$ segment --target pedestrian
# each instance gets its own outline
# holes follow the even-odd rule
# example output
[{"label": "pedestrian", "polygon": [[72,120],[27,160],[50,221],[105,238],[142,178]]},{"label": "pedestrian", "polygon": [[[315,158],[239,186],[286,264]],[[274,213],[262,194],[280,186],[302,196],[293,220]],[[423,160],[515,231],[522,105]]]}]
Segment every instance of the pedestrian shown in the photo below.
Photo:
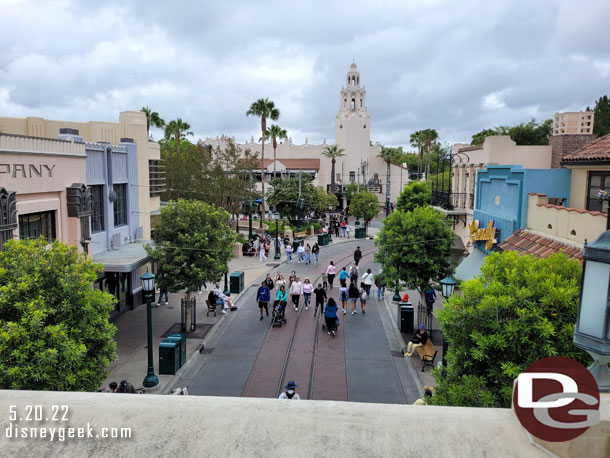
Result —
[{"label": "pedestrian", "polygon": [[331,259],[329,266],[327,267],[326,272],[328,279],[329,284],[331,289],[333,288],[333,283],[336,273],[336,266],[335,266],[333,261]]},{"label": "pedestrian", "polygon": [[341,237],[345,237],[346,235],[346,226],[347,224],[345,220],[343,220],[340,225],[341,229],[341,233],[340,235]]},{"label": "pedestrian", "polygon": [[216,283],[214,292],[215,294],[218,298],[216,304],[218,305],[222,305],[223,307],[223,311],[227,309],[232,309],[235,307],[234,306],[231,299],[223,293],[220,289],[220,284]]},{"label": "pedestrian", "polygon": [[157,307],[160,307],[162,302],[162,298],[165,297],[165,305],[168,305],[168,291],[167,287],[161,286],[160,285],[159,297],[157,303]]},{"label": "pedestrian", "polygon": [[286,391],[282,392],[279,397],[278,399],[300,400],[300,398],[298,394],[295,390],[298,385],[296,385],[294,381],[289,381],[287,385],[285,387]]},{"label": "pedestrian", "polygon": [[356,283],[354,282],[350,282],[350,285],[348,291],[348,296],[351,302],[351,313],[353,316],[356,312],[356,305],[357,301],[360,297],[360,293]]},{"label": "pedestrian", "polygon": [[362,313],[365,314],[366,308],[366,304],[368,297],[366,286],[364,282],[362,282],[359,291],[360,295],[361,309]]},{"label": "pedestrian", "polygon": [[377,288],[377,301],[381,301],[382,297],[385,297],[385,288],[383,275],[381,270],[380,273],[375,276],[375,284]]},{"label": "pedestrian", "polygon": [[301,242],[297,248],[297,255],[298,263],[303,263],[304,261],[304,254],[305,248],[304,250],[303,242]]},{"label": "pedestrian", "polygon": [[137,391],[133,385],[126,380],[122,380],[120,383],[119,387],[117,388],[116,393],[124,393],[135,394],[138,392]]},{"label": "pedestrian", "polygon": [[311,248],[309,244],[307,244],[304,251],[305,253],[305,264],[310,264],[311,258]]},{"label": "pedestrian", "polygon": [[362,278],[367,294],[367,296],[370,295],[370,292],[372,285],[374,274],[373,276],[372,271],[370,268],[363,274]]},{"label": "pedestrian", "polygon": [[288,283],[288,287],[290,287],[295,280],[296,278],[296,272],[294,271],[292,271],[289,277]]},{"label": "pedestrian", "polygon": [[316,316],[318,308],[319,306],[320,310],[320,314],[322,314],[324,305],[324,303],[327,298],[326,292],[321,283],[319,283],[317,287],[314,289],[314,293],[316,301],[315,307],[314,310],[314,316]]},{"label": "pedestrian", "polygon": [[359,276],[359,269],[356,264],[352,264],[351,268],[350,266],[349,275],[350,281],[355,283],[357,284]]},{"label": "pedestrian", "polygon": [[303,291],[305,310],[308,310],[308,306],[310,302],[311,298],[311,295],[314,289],[314,288],[309,279],[309,278],[306,277],[303,284]]},{"label": "pedestrian", "polygon": [[333,297],[329,298],[324,310],[325,322],[328,334],[335,336],[336,332],[338,317],[337,318],[338,307]]},{"label": "pedestrian", "polygon": [[266,243],[262,242],[261,242],[259,246],[259,262],[262,262],[267,260],[266,252],[268,248],[268,246]]},{"label": "pedestrian", "polygon": [[359,245],[356,249],[354,252],[353,256],[355,265],[358,266],[359,262],[360,261],[362,257],[362,253]]},{"label": "pedestrian", "polygon": [[436,293],[433,287],[429,288],[425,293],[425,299],[427,306],[427,312],[431,314],[432,312],[433,306],[435,302],[436,298]]},{"label": "pedestrian", "polygon": [[255,255],[259,255],[260,249],[261,247],[260,242],[258,236],[255,236],[253,243],[253,246],[255,250]]},{"label": "pedestrian", "polygon": [[101,389],[98,391],[105,393],[116,393],[118,385],[117,382],[113,381],[108,386]]},{"label": "pedestrian", "polygon": [[294,307],[295,311],[298,311],[300,297],[303,293],[303,284],[300,282],[299,277],[295,277],[295,281],[290,285],[290,293]]},{"label": "pedestrian", "polygon": [[314,243],[314,244],[311,250],[312,255],[316,265],[318,264],[319,260],[318,258],[320,249],[318,243]]},{"label": "pedestrian", "polygon": [[282,286],[285,286],[286,284],[286,280],[285,280],[283,275],[278,271],[276,282],[276,287],[277,285],[278,289]]},{"label": "pedestrian", "polygon": [[344,284],[343,283],[339,289],[339,299],[341,302],[341,304],[343,311],[344,316],[346,314],[346,310],[348,298],[348,287]]},{"label": "pedestrian", "polygon": [[286,288],[284,284],[283,284],[278,287],[278,289],[275,301],[285,308],[287,304],[287,295]]},{"label": "pedestrian", "polygon": [[349,238],[350,230],[351,232],[351,227],[349,223],[350,222],[347,222],[345,227],[346,237]]},{"label": "pedestrian", "polygon": [[269,316],[268,306],[270,301],[270,291],[265,280],[263,280],[260,287],[258,288],[256,298],[258,305],[260,313],[260,320],[263,321],[263,308],[264,308],[267,316]]},{"label": "pedestrian", "polygon": [[270,274],[268,273],[266,276],[265,282],[270,291],[272,291],[274,288],[275,287],[273,279],[272,279]]},{"label": "pedestrian", "polygon": [[345,287],[347,286],[346,280],[347,282],[347,278],[349,278],[349,274],[346,269],[346,267],[343,267],[340,272],[339,275],[340,286]]},{"label": "pedestrian", "polygon": [[425,345],[428,340],[429,336],[425,328],[424,324],[420,324],[417,333],[413,336],[408,344],[407,349],[405,356],[411,357],[413,353],[416,348]]},{"label": "pedestrian", "polygon": [[340,235],[340,231],[339,224],[336,219],[333,219],[333,227],[334,229],[335,237],[339,237]]},{"label": "pedestrian", "polygon": [[293,246],[289,243],[288,243],[285,248],[285,252],[287,260],[287,263],[291,263],[292,262]]}]

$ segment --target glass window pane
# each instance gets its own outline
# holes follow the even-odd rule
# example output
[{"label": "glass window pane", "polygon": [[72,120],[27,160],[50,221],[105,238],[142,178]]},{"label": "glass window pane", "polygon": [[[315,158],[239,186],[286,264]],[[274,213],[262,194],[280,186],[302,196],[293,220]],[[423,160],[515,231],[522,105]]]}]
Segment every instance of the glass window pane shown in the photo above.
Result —
[{"label": "glass window pane", "polygon": [[608,264],[595,261],[587,261],[585,267],[585,273],[583,287],[582,298],[578,326],[578,332],[599,338],[603,338],[604,332],[604,319],[606,311],[607,301],[608,287],[610,279],[610,265]]},{"label": "glass window pane", "polygon": [[592,175],[590,179],[590,186],[594,186],[599,188],[601,184],[601,176],[597,175]]}]

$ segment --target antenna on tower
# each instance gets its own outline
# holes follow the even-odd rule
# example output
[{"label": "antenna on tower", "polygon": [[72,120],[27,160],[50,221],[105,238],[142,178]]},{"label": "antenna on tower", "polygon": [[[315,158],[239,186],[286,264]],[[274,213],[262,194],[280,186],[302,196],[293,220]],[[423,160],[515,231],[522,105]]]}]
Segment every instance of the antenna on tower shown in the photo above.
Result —
[{"label": "antenna on tower", "polygon": [[353,53],[353,62],[355,65],[355,53]]}]

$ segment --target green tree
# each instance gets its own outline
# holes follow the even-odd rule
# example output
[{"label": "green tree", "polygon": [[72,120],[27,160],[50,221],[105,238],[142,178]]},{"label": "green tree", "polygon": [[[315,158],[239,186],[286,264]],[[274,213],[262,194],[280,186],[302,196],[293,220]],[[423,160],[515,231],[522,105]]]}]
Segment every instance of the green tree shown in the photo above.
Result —
[{"label": "green tree", "polygon": [[278,140],[287,139],[287,130],[283,129],[277,125],[274,124],[266,129],[265,135],[265,139],[268,140],[271,138],[274,152],[274,166],[273,177],[276,178],[276,158],[277,144]]},{"label": "green tree", "polygon": [[[424,129],[414,132],[410,137],[410,142],[411,146],[417,148],[419,155],[418,170],[419,172],[423,171],[422,168],[422,159],[424,150],[428,149],[428,159],[427,161],[429,166],[430,160],[430,149],[432,148],[433,144],[439,138],[438,132],[434,129]],[[427,177],[429,173],[429,167],[425,167]]]},{"label": "green tree", "polygon": [[382,147],[381,152],[377,155],[381,158],[386,162],[387,169],[386,170],[386,195],[385,210],[387,214],[389,211],[390,196],[391,170],[391,164],[401,160],[403,154],[401,146],[397,148],[387,147]]},{"label": "green tree", "polygon": [[154,262],[158,263],[164,275],[160,276],[157,283],[171,292],[185,291],[189,300],[193,293],[205,282],[216,282],[228,269],[227,263],[231,259],[235,234],[228,225],[229,215],[226,211],[200,201],[189,201],[180,199],[161,209],[161,222],[156,228],[153,235],[153,242],[145,247]]},{"label": "green tree", "polygon": [[335,167],[337,158],[345,156],[344,152],[345,150],[341,148],[336,145],[327,146],[321,154],[332,160],[331,161],[331,192],[335,194]]},{"label": "green tree", "polygon": [[597,100],[594,110],[595,113],[594,118],[593,133],[599,136],[603,136],[610,133],[610,100],[606,94]]},{"label": "green tree", "polygon": [[429,207],[431,202],[432,192],[428,182],[414,181],[407,185],[399,196],[397,202],[397,210],[405,212],[410,212],[419,207]]},{"label": "green tree", "polygon": [[141,112],[145,113],[147,121],[147,135],[149,135],[150,125],[159,128],[164,128],[166,122],[158,115],[160,114],[147,106],[140,109]]},{"label": "green tree", "polygon": [[360,191],[359,190],[360,186],[356,183],[354,182],[350,182],[347,187],[345,195],[347,202],[348,207],[351,203],[351,200],[355,194]]},{"label": "green tree", "polygon": [[372,193],[365,191],[359,191],[353,195],[350,205],[350,214],[358,218],[363,218],[366,227],[371,220],[379,213],[379,202],[377,197]]},{"label": "green tree", "polygon": [[189,129],[192,127],[186,122],[185,122],[180,118],[178,118],[169,122],[165,127],[165,141],[173,137],[175,139],[178,155],[181,149],[182,143],[182,138],[194,134]]},{"label": "green tree", "polygon": [[447,220],[437,211],[429,207],[417,207],[412,212],[396,211],[384,219],[384,226],[374,241],[379,249],[374,256],[376,261],[382,265],[384,276],[389,284],[397,285],[401,282],[409,288],[417,289],[422,297],[425,290],[429,288],[430,281],[438,281],[447,275],[451,273],[450,252],[455,236]]},{"label": "green tree", "polygon": [[275,103],[267,98],[261,98],[252,103],[245,116],[256,116],[261,118],[261,135],[262,139],[261,148],[261,170],[262,200],[260,226],[262,229],[265,210],[265,203],[264,156],[265,135],[267,130],[267,118],[271,119],[275,121],[279,120],[280,113],[279,109],[275,107]]},{"label": "green tree", "polygon": [[116,328],[107,320],[116,300],[113,296],[92,286],[102,268],[75,247],[56,242],[50,243],[42,238],[37,240],[8,241],[0,253],[0,389],[72,391],[96,391],[108,373],[107,368],[116,355],[116,346],[113,339]]},{"label": "green tree", "polygon": [[299,220],[299,216],[302,218],[310,212],[318,214],[328,211],[328,204],[332,205],[336,207],[338,203],[336,196],[327,193],[319,187],[316,187],[311,183],[312,177],[303,176],[301,180],[301,197],[303,200],[303,207],[300,213],[297,205],[297,201],[299,197],[299,182],[298,178],[286,179],[276,179],[272,180],[272,187],[267,194],[267,201],[270,205],[274,205],[277,211],[285,218],[289,219],[293,225]]},{"label": "green tree", "polygon": [[473,135],[471,145],[482,145],[487,136],[500,135],[508,135],[518,145],[548,145],[549,138],[552,134],[552,119],[548,119],[539,124],[533,117],[529,122],[520,124],[513,126],[500,126],[493,129],[485,129]]},{"label": "green tree", "polygon": [[461,294],[454,294],[444,303],[444,310],[436,312],[444,336],[450,343],[446,368],[434,371],[438,386],[432,403],[442,405],[498,407],[508,408],[511,404],[513,381],[526,367],[543,357],[560,355],[572,358],[584,363],[588,360],[587,355],[572,344],[577,311],[581,270],[578,262],[560,253],[539,260],[531,255],[521,256],[515,251],[493,254],[487,257],[478,277],[463,283]]}]

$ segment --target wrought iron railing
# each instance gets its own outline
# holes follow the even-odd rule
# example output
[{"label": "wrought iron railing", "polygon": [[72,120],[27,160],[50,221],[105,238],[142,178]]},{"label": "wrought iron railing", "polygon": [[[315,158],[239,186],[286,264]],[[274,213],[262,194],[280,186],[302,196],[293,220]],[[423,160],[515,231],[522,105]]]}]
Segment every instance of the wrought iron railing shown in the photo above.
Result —
[{"label": "wrought iron railing", "polygon": [[453,193],[436,189],[432,191],[432,205],[441,207],[447,210],[452,210],[456,208],[463,209],[473,209],[474,203],[474,193]]}]

